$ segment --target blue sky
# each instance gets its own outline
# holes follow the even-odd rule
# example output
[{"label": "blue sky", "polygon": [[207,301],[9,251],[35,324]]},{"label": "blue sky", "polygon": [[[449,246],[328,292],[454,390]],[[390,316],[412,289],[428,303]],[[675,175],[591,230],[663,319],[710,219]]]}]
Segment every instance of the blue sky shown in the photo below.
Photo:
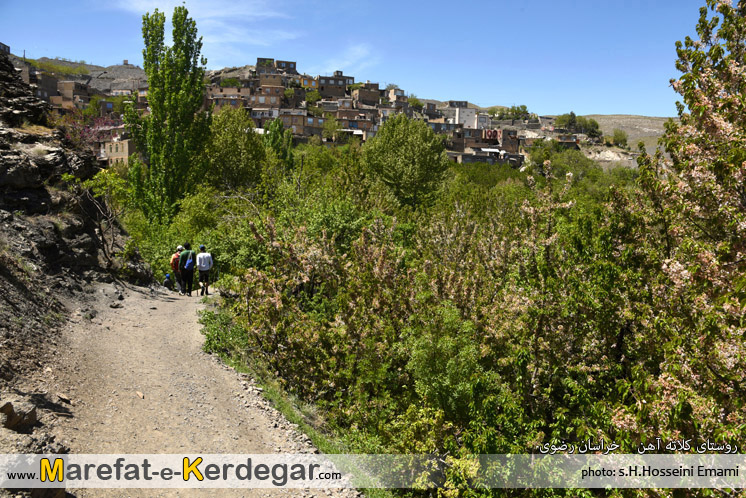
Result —
[{"label": "blue sky", "polygon": [[[299,70],[313,75],[329,74],[338,68],[359,80],[398,84],[403,90],[423,98],[466,100],[482,106],[526,104],[531,111],[541,114],[639,114],[651,116],[674,116],[677,97],[668,84],[678,74],[675,68],[675,41],[694,35],[698,12],[705,0],[633,0],[523,1],[519,0],[396,2],[389,1],[185,0],[204,40],[203,52],[211,69],[255,63],[257,56],[297,61]],[[182,1],[140,0],[113,0],[105,2],[89,0],[38,0],[34,3],[0,0],[0,41],[10,46],[15,55],[62,57],[106,66],[126,60],[141,66],[142,56],[141,15],[157,8],[169,14]]]}]

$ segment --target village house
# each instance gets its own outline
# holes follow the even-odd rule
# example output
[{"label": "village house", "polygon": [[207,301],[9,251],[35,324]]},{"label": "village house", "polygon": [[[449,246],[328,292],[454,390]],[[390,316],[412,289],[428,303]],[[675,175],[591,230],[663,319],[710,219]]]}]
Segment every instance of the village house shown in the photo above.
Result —
[{"label": "village house", "polygon": [[279,107],[275,108],[261,107],[251,108],[251,117],[255,124],[259,128],[264,128],[267,123],[279,117]]},{"label": "village house", "polygon": [[96,132],[98,136],[98,149],[97,156],[98,160],[110,167],[116,165],[127,165],[129,161],[130,156],[136,153],[134,141],[130,137],[123,124],[107,126],[97,129]]},{"label": "village house", "polygon": [[250,89],[247,88],[223,87],[216,85],[212,85],[207,90],[205,98],[205,108],[215,105],[215,112],[226,106],[237,108],[248,107],[250,96]]},{"label": "village house", "polygon": [[307,116],[304,126],[306,136],[316,136],[321,137],[323,134],[323,128],[325,120],[323,117]]},{"label": "village house", "polygon": [[275,62],[273,58],[257,58],[255,69],[257,75],[272,73],[275,73]]},{"label": "village house", "polygon": [[24,64],[19,71],[22,80],[32,88],[35,96],[47,102],[51,102],[51,97],[59,95],[58,90],[58,86],[59,80],[52,75],[32,67],[28,64]]},{"label": "village house", "polygon": [[256,89],[254,94],[249,97],[250,107],[271,108],[280,108],[282,105],[282,101],[284,97],[284,92],[285,88],[283,86],[263,85]]},{"label": "village house", "polygon": [[346,93],[346,86],[354,84],[354,77],[343,75],[342,71],[335,71],[333,77],[323,76],[318,76],[319,87],[318,89],[323,99],[324,98],[334,98],[345,97]]},{"label": "village house", "polygon": [[448,108],[468,108],[468,101],[458,101],[450,100],[446,102]]},{"label": "village house", "polygon": [[303,75],[300,79],[300,86],[308,90],[318,90],[318,79],[312,77],[308,75]]},{"label": "village house", "polygon": [[323,112],[329,112],[334,113],[339,109],[339,105],[338,101],[334,100],[323,100],[318,103],[318,105]]},{"label": "village house", "polygon": [[82,83],[75,81],[59,81],[57,87],[58,95],[50,96],[50,101],[55,108],[69,110],[74,108],[83,109],[88,105],[90,98],[94,95],[100,94],[100,92]]},{"label": "village house", "polygon": [[476,109],[464,107],[455,107],[455,113],[454,122],[461,125],[465,128],[475,129],[477,128],[476,115]]},{"label": "village house", "polygon": [[276,69],[281,72],[291,74],[298,74],[296,68],[296,61],[285,61],[277,60],[274,64]]},{"label": "village house", "polygon": [[379,120],[381,124],[385,123],[388,119],[392,117],[401,112],[401,108],[398,108],[392,105],[380,105],[378,109],[379,111]]},{"label": "village house", "polygon": [[264,73],[257,76],[258,80],[259,86],[283,86],[283,76],[279,74],[269,73]]},{"label": "village house", "polygon": [[374,83],[366,82],[366,83],[352,91],[351,94],[352,99],[356,106],[365,105],[376,106],[380,101],[380,91],[378,83]]},{"label": "village house", "polygon": [[386,97],[391,104],[397,104],[408,103],[408,97],[406,96],[404,91],[398,88],[392,88],[387,91]]},{"label": "village house", "polygon": [[290,130],[295,135],[304,135],[304,132],[306,120],[306,111],[302,109],[289,109],[280,109],[279,116],[282,121],[285,128]]},{"label": "village house", "polygon": [[437,109],[435,103],[429,102],[431,103],[424,103],[422,112],[426,116],[431,120],[440,117],[442,114]]}]

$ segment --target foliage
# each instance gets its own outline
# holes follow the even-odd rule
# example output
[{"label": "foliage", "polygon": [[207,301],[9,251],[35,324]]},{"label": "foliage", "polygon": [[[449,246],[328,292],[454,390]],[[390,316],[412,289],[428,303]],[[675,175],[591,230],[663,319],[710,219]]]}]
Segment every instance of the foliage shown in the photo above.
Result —
[{"label": "foliage", "polygon": [[424,105],[421,100],[417,98],[414,94],[411,94],[408,98],[408,102],[410,106],[416,110],[421,111],[424,106]]},{"label": "foliage", "polygon": [[[441,141],[426,124],[396,115],[368,143],[328,147],[317,142],[294,147],[280,120],[269,123],[259,151],[256,137],[242,131],[247,116],[231,109],[215,117],[205,160],[237,176],[228,183],[205,176],[177,202],[177,214],[167,222],[151,222],[135,204],[124,217],[133,242],[158,273],[166,270],[172,248],[186,240],[206,242],[222,268],[223,314],[205,316],[207,348],[273,371],[285,389],[318,409],[330,426],[362,448],[376,452],[447,454],[446,480],[457,488],[468,476],[469,454],[534,453],[538,444],[558,440],[614,440],[624,453],[635,453],[640,443],[654,439],[706,439],[735,442],[744,436],[746,367],[743,338],[746,225],[743,185],[746,178],[746,79],[741,68],[746,42],[746,8],[710,2],[698,25],[699,41],[687,40],[678,46],[680,77],[673,85],[683,96],[679,123],[668,123],[661,150],[640,156],[639,167],[605,170],[576,150],[564,150],[556,141],[536,141],[522,171],[503,165],[449,163]],[[591,121],[570,113],[562,119],[577,129],[593,128]],[[492,490],[469,490],[464,496],[490,496]],[[678,496],[673,490],[655,490],[654,496]]]},{"label": "foliage", "polygon": [[727,3],[708,0],[707,8],[701,8],[697,31],[700,40],[687,39],[677,43],[677,69],[684,74],[671,83],[684,101],[678,104],[680,122],[668,121],[661,143],[672,159],[669,163],[659,151],[651,156],[645,152],[639,161],[642,184],[650,200],[642,212],[649,218],[651,248],[658,252],[662,277],[651,290],[659,309],[658,328],[667,339],[669,354],[661,365],[662,373],[650,386],[665,393],[677,388],[660,403],[669,410],[685,402],[688,410],[697,414],[697,429],[724,438],[742,436],[745,425],[744,385],[746,370],[743,331],[745,305],[743,249],[746,245],[746,209],[743,186],[746,173],[746,123],[744,119],[746,78],[742,70],[746,43],[746,3],[741,2],[735,7]]},{"label": "foliage", "polygon": [[374,138],[368,141],[363,147],[363,162],[375,180],[379,181],[394,197],[398,203],[414,207],[421,203],[426,203],[431,194],[437,189],[449,164],[442,141],[425,122],[408,119],[405,114],[398,114],[383,125]]},{"label": "foliage", "polygon": [[125,180],[111,170],[101,170],[93,178],[83,181],[69,174],[63,175],[63,181],[67,182],[69,188],[73,193],[80,210],[88,217],[94,221],[97,227],[96,233],[98,237],[99,246],[105,259],[111,265],[116,252],[116,238],[118,231],[118,221],[126,216],[128,206],[127,201],[128,191]]},{"label": "foliage", "polygon": [[323,125],[322,134],[323,138],[333,141],[337,141],[341,136],[340,132],[342,129],[342,127],[338,120],[331,114],[326,114]]},{"label": "foliage", "polygon": [[144,157],[144,162],[134,162],[131,167],[129,180],[135,187],[136,196],[146,218],[150,220],[168,221],[176,214],[178,201],[193,189],[203,172],[203,164],[200,160],[202,150],[209,127],[209,116],[201,112],[205,59],[200,57],[202,42],[197,36],[196,24],[188,15],[187,9],[181,5],[174,9],[172,18],[173,28],[173,46],[164,46],[164,33],[165,15],[157,10],[143,16],[143,38],[146,46],[143,52],[144,67],[149,83],[148,98],[150,114],[142,116],[132,107],[128,107],[125,117],[127,125]]},{"label": "foliage", "polygon": [[555,127],[570,130],[568,131],[574,130],[577,124],[577,117],[573,111],[569,113],[558,116],[555,120]]},{"label": "foliage", "polygon": [[312,90],[306,93],[306,101],[308,105],[314,105],[319,101],[321,100],[321,96],[319,92],[316,90]]},{"label": "foliage", "polygon": [[[89,71],[84,61],[79,61],[78,66],[73,66],[56,63],[52,61],[43,61],[26,58],[25,60],[33,66],[43,71],[59,75],[76,76],[88,75]],[[54,59],[69,62],[65,59],[59,58]]]},{"label": "foliage", "polygon": [[627,147],[628,143],[628,136],[626,132],[622,130],[618,129],[614,129],[612,137],[613,144],[620,147]]},{"label": "foliage", "polygon": [[491,117],[495,118],[498,114],[502,108],[500,107],[493,106],[493,107],[488,108],[487,112]]},{"label": "foliage", "polygon": [[512,119],[519,120],[525,120],[530,118],[531,114],[528,110],[527,105],[521,105],[519,106],[512,106],[509,108],[501,108],[498,110],[496,112],[497,119],[504,120]]},{"label": "foliage", "polygon": [[279,117],[265,125],[264,142],[266,148],[274,153],[276,157],[286,164],[288,168],[292,167],[293,158],[292,153],[292,131],[284,129],[284,124]]},{"label": "foliage", "polygon": [[132,100],[133,97],[128,95],[109,96],[93,95],[90,100],[87,107],[83,110],[83,114],[86,118],[93,119],[99,117],[100,107],[100,102],[108,102],[112,104],[111,113],[118,116],[122,116],[125,110],[125,103]]},{"label": "foliage", "polygon": [[232,78],[226,78],[221,80],[220,82],[220,86],[223,87],[235,88],[239,88],[242,86],[239,79],[235,77],[230,77]]},{"label": "foliage", "polygon": [[119,123],[107,117],[99,117],[95,114],[75,107],[71,111],[55,118],[53,125],[63,131],[66,140],[70,142],[74,147],[89,149],[95,149],[98,144],[110,137],[108,128]]},{"label": "foliage", "polygon": [[255,186],[261,181],[262,164],[265,158],[265,149],[261,138],[254,131],[254,125],[248,112],[242,108],[225,107],[213,117],[210,130],[210,139],[205,150],[206,160],[209,166],[206,172],[205,180],[211,185],[224,190],[238,189],[251,186]]},{"label": "foliage", "polygon": [[573,111],[568,114],[564,114],[557,117],[555,121],[555,126],[559,128],[566,129],[571,132],[588,134],[587,135],[592,138],[599,138],[602,134],[598,122],[594,119],[581,116],[576,116]]}]

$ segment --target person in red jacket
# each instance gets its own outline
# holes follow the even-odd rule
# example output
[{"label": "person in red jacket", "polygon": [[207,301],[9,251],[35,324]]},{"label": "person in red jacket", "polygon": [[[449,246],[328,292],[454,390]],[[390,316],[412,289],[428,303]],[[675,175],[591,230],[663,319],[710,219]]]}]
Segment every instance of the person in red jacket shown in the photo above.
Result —
[{"label": "person in red jacket", "polygon": [[184,250],[184,246],[178,245],[176,252],[172,256],[170,261],[170,265],[174,275],[180,295],[184,295],[184,287],[179,268],[179,261],[180,253]]}]

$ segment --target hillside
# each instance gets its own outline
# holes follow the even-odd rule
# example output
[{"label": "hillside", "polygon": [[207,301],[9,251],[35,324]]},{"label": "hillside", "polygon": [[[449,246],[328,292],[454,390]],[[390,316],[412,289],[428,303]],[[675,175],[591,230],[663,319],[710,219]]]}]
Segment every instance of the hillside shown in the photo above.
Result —
[{"label": "hillside", "polygon": [[637,150],[637,143],[643,141],[647,150],[654,150],[658,140],[664,134],[664,124],[671,118],[663,117],[653,117],[634,115],[588,115],[584,117],[595,119],[599,124],[601,129],[605,135],[611,135],[614,129],[620,129],[626,132],[628,136],[628,143],[633,150]]},{"label": "hillside", "polygon": [[26,62],[20,57],[11,55],[10,59],[16,67],[20,67],[24,63],[29,63],[34,66],[57,75],[61,79],[68,79],[82,82],[100,91],[107,93],[114,89],[136,89],[147,80],[144,70],[138,66],[130,64],[119,64],[107,66],[103,66],[55,58],[26,59]]},{"label": "hillside", "polygon": [[240,79],[247,78],[256,67],[253,65],[244,65],[246,66],[234,67],[228,67],[217,70],[210,70],[206,71],[206,77],[214,83],[219,83],[221,80],[231,78],[238,78]]}]

